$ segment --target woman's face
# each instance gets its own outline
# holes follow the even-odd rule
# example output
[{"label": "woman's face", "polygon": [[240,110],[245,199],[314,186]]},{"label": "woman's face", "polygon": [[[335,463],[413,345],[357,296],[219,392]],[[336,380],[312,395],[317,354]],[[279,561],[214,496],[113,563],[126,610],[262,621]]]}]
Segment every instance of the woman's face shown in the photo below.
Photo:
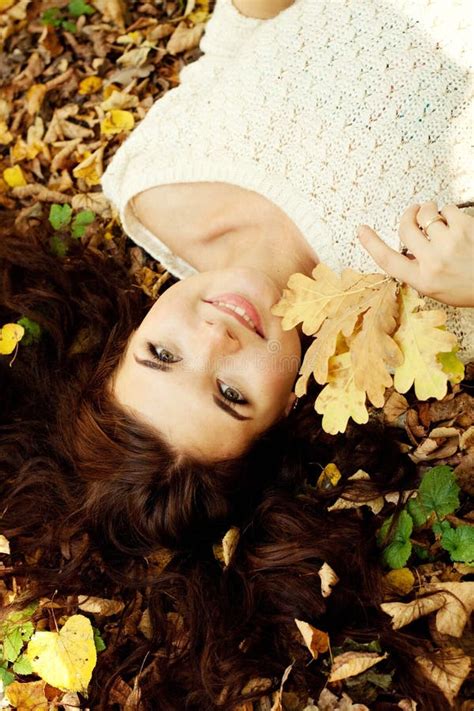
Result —
[{"label": "woman's face", "polygon": [[298,331],[282,331],[280,318],[272,315],[270,310],[280,297],[279,289],[269,277],[257,270],[237,268],[199,273],[172,286],[158,299],[129,339],[126,350],[112,381],[112,387],[116,400],[136,417],[156,428],[175,450],[209,461],[234,457],[244,452],[253,439],[289,412],[294,401],[292,389],[300,364],[301,349]]}]

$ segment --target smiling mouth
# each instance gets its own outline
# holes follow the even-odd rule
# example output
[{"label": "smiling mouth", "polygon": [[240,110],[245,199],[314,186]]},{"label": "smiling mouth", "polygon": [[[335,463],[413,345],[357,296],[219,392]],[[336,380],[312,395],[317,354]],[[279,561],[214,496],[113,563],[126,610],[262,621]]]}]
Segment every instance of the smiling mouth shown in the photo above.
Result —
[{"label": "smiling mouth", "polygon": [[261,322],[260,316],[254,306],[243,297],[235,294],[223,294],[209,300],[203,300],[224,313],[228,313],[250,330],[254,332],[262,338],[265,338]]}]

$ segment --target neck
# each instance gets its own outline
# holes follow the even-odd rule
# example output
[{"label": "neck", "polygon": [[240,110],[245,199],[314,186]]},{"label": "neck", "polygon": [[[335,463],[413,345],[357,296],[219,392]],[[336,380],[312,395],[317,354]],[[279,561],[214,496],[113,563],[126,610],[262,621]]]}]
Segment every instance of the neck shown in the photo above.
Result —
[{"label": "neck", "polygon": [[258,269],[269,276],[283,290],[286,286],[289,278],[293,273],[298,272],[310,275],[319,260],[297,227],[282,210],[269,203],[266,209],[262,209],[262,204],[251,206],[247,200],[242,210],[242,204],[228,204],[206,229],[206,235],[199,240],[199,248],[195,250],[193,255],[189,255],[191,264],[199,271],[237,267],[250,267]]}]

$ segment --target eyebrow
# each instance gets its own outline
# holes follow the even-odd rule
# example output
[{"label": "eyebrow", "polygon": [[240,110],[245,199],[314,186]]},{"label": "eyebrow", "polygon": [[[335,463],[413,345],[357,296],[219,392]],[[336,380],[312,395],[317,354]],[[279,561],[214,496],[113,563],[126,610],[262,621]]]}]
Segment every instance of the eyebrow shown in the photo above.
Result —
[{"label": "eyebrow", "polygon": [[[235,419],[241,421],[251,420],[254,418],[243,415],[234,409],[223,400],[213,394],[212,398],[215,404],[222,410]],[[169,366],[164,364],[163,365],[138,358],[135,354],[132,355],[138,364],[151,369],[169,373],[173,369]]]}]

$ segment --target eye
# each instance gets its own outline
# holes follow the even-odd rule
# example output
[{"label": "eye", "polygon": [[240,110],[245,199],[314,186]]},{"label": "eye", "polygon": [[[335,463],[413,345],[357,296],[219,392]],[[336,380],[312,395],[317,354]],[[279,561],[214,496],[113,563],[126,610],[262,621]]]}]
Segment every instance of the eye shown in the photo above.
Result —
[{"label": "eye", "polygon": [[236,404],[248,404],[248,402],[244,396],[236,389],[217,380],[219,389],[224,398],[230,402]]},{"label": "eye", "polygon": [[174,363],[183,360],[179,357],[174,355],[172,352],[161,346],[156,346],[150,342],[147,343],[148,350],[154,359],[160,361],[164,363]]}]

